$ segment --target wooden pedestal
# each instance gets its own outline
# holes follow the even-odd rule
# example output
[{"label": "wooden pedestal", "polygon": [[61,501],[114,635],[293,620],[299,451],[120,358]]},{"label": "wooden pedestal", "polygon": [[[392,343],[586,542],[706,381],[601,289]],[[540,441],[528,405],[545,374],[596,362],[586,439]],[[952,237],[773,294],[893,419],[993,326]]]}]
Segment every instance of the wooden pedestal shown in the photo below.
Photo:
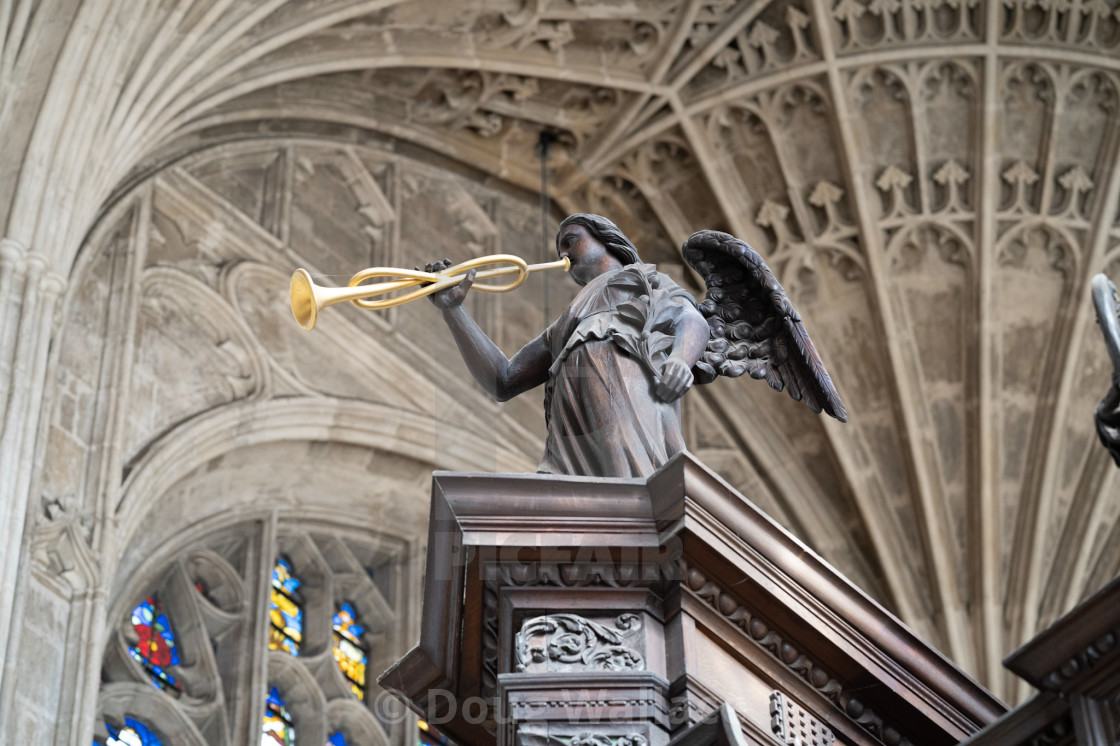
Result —
[{"label": "wooden pedestal", "polygon": [[646,481],[526,475],[439,473],[434,476],[420,643],[382,676],[379,681],[461,745],[622,746],[734,743],[824,745],[833,743],[938,746],[956,744],[1005,712],[1004,706],[694,458],[683,453]]}]

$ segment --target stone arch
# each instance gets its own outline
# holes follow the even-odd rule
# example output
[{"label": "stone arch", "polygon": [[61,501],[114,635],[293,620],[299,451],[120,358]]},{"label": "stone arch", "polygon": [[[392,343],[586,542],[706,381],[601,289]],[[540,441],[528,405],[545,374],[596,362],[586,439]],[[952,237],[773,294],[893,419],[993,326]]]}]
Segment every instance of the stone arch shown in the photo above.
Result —
[{"label": "stone arch", "polygon": [[[426,417],[401,411],[389,406],[351,400],[306,397],[237,402],[199,416],[154,442],[137,462],[125,481],[120,502],[115,511],[119,522],[118,539],[123,545],[132,538],[143,515],[152,509],[152,503],[188,474],[204,466],[211,460],[238,449],[273,442],[337,442],[413,459],[417,462],[466,470],[480,470],[492,462],[493,454],[468,431],[452,428]],[[447,435],[455,450],[444,453],[436,444]]]},{"label": "stone arch", "polygon": [[[420,490],[430,472],[418,462],[413,477],[401,477],[389,494],[399,495],[413,517],[412,524],[384,515],[353,514],[354,502],[330,511],[331,485],[342,491],[373,462],[354,460],[364,452],[372,459],[389,459],[391,455],[366,446],[327,442],[309,445],[308,462],[294,467],[312,486],[293,501],[276,493],[289,475],[280,473],[272,482],[260,478],[279,469],[274,463],[265,471],[251,471],[264,450],[279,444],[292,452],[278,457],[298,453],[297,441],[270,441],[238,447],[186,474],[169,486],[167,499],[148,504],[148,515],[117,567],[110,598],[102,671],[103,695],[147,689],[146,697],[159,705],[151,717],[173,724],[175,733],[200,734],[202,744],[233,744],[259,726],[268,687],[279,686],[295,717],[301,740],[322,741],[335,730],[344,728],[350,743],[380,746],[399,740],[399,729],[409,727],[410,717],[385,718],[375,675],[402,654],[413,638],[419,558],[417,527],[426,517],[426,504],[408,497],[407,489]],[[182,663],[172,670],[184,690],[176,698],[144,684],[145,671],[126,654],[129,609],[154,592],[170,617]],[[288,556],[301,582],[304,636],[298,659],[281,650],[267,651],[267,579],[276,556]],[[369,651],[365,702],[357,701],[334,663],[330,620],[342,598],[358,607]],[[199,495],[217,493],[207,514],[192,523],[175,516],[175,505],[208,511]],[[167,521],[167,531],[147,530],[156,519]],[[369,500],[387,509],[385,496],[369,495]],[[307,495],[327,492],[317,506]],[[104,715],[117,717],[116,710],[102,706]],[[384,472],[377,478],[393,482]]]},{"label": "stone arch", "polygon": [[[974,260],[973,239],[957,225],[949,221],[920,220],[899,230],[890,240],[885,251],[889,265],[893,271],[899,262],[906,261],[902,255],[908,244],[919,249],[923,248],[916,238],[923,232],[936,234],[941,234],[936,248],[944,261],[970,268]],[[946,240],[955,242],[957,246],[946,246]]]},{"label": "stone arch", "polygon": [[207,742],[194,724],[180,710],[170,703],[149,685],[132,682],[122,682],[105,686],[100,694],[98,710],[100,715],[94,729],[94,736],[103,739],[108,735],[103,724],[107,717],[122,725],[126,716],[138,718],[166,739],[165,743],[181,744],[185,746],[208,746]]}]

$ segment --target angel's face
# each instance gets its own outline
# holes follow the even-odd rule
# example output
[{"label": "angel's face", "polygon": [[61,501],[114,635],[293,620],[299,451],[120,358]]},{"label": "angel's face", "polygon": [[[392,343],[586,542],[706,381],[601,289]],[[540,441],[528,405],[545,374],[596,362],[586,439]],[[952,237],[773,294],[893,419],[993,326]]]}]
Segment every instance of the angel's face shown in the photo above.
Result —
[{"label": "angel's face", "polygon": [[592,279],[602,273],[622,266],[621,262],[581,224],[572,223],[562,229],[557,239],[558,253],[561,258],[567,257],[571,263],[570,274],[578,284],[585,285]]}]

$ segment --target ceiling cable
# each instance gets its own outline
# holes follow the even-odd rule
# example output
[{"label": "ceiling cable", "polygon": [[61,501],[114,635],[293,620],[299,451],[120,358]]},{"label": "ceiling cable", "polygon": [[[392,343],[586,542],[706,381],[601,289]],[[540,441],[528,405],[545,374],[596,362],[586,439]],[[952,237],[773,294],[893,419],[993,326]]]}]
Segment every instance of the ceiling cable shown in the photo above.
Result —
[{"label": "ceiling cable", "polygon": [[[547,130],[542,130],[539,137],[536,153],[540,159],[541,184],[540,193],[541,223],[542,251],[542,261],[548,261],[552,252],[551,242],[549,236],[548,214],[550,202],[548,186],[548,169],[549,145],[557,140],[556,135]],[[549,304],[549,278],[542,275],[542,306],[545,328],[551,323],[552,319]]]}]

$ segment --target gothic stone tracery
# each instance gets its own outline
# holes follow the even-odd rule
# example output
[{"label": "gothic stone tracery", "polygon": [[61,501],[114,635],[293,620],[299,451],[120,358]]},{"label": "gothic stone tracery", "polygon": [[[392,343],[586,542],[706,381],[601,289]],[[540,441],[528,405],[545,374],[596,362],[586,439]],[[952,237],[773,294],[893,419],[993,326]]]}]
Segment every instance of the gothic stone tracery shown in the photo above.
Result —
[{"label": "gothic stone tracery", "polygon": [[[539,405],[527,400],[498,411],[467,389],[402,389],[404,373],[441,365],[429,345],[390,346],[383,335],[421,340],[431,329],[422,309],[376,317],[341,314],[309,341],[283,325],[285,311],[268,289],[299,263],[342,277],[367,263],[403,263],[505,250],[539,257],[537,133],[547,127],[559,136],[550,171],[557,212],[600,211],[616,220],[650,259],[684,283],[692,281],[675,248],[695,228],[722,228],[748,240],[766,257],[801,310],[853,416],[844,427],[825,422],[742,382],[710,387],[689,404],[691,448],[954,659],[1009,699],[1020,695],[1001,676],[1000,657],[1120,570],[1120,506],[1116,471],[1093,439],[1091,413],[1108,372],[1085,293],[1093,273],[1120,275],[1120,171],[1117,167],[1120,18],[1117,0],[1065,3],[912,0],[653,0],[646,2],[531,0],[448,5],[434,0],[232,3],[104,0],[64,3],[54,18],[22,0],[4,18],[1,79],[25,81],[0,107],[6,134],[0,180],[0,299],[6,309],[0,363],[5,429],[0,455],[13,476],[0,486],[14,538],[33,520],[34,573],[17,568],[18,551],[3,555],[3,609],[23,576],[32,607],[63,619],[100,613],[74,599],[115,572],[116,511],[124,509],[126,532],[143,521],[129,486],[153,479],[142,467],[201,447],[203,427],[295,411],[312,399],[324,403],[321,437],[352,437],[351,399],[370,412],[400,405],[401,427],[360,437],[403,443],[443,466],[528,469],[539,450]],[[546,320],[533,294],[476,309],[508,351],[532,337]],[[456,422],[494,421],[498,431],[486,445],[440,439],[435,411]],[[50,707],[93,715],[61,700],[22,711],[30,733],[51,727]],[[64,37],[59,26],[80,17],[89,33]],[[10,686],[0,713],[14,711]]]}]

